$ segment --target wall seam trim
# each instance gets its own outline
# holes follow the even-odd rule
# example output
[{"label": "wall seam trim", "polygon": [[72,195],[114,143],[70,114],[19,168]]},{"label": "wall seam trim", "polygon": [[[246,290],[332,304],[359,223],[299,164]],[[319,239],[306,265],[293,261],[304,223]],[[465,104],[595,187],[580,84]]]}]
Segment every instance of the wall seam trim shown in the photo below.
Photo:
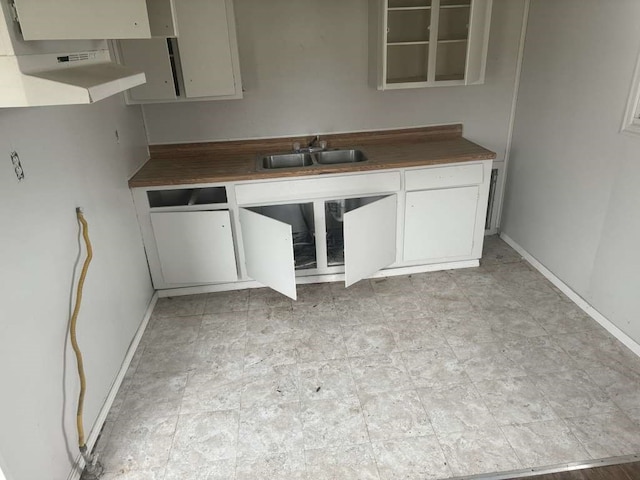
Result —
[{"label": "wall seam trim", "polygon": [[511,238],[507,234],[501,233],[500,236],[505,242],[515,250],[537,270],[550,281],[581,309],[621,342],[635,354],[640,357],[640,344],[631,338],[597,310],[583,298],[528,252]]},{"label": "wall seam trim", "polygon": [[[88,451],[92,451],[94,447],[110,409],[114,401],[119,389],[148,324],[152,313],[158,299],[158,293],[154,292],[145,312],[143,319],[128,349],[122,364],[111,387],[104,404],[92,427],[91,432],[86,443]],[[78,454],[67,480],[79,480],[85,465],[84,460],[81,455]]]},{"label": "wall seam trim", "polygon": [[505,149],[504,164],[500,189],[501,193],[497,207],[497,213],[495,223],[495,228],[500,231],[502,217],[502,213],[506,191],[506,180],[508,176],[509,163],[511,150],[517,105],[518,96],[521,79],[522,68],[528,25],[530,5],[531,0],[525,0],[522,25],[516,69],[516,73],[514,81],[514,86],[507,138]]}]

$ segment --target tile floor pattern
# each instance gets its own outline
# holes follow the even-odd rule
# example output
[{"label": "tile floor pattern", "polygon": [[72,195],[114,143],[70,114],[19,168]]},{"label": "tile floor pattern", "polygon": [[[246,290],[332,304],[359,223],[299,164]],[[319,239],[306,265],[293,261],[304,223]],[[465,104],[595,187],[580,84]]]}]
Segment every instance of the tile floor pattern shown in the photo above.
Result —
[{"label": "tile floor pattern", "polygon": [[481,268],[365,280],[346,290],[340,283],[301,285],[296,303],[266,288],[160,299],[108,418],[97,450],[106,470],[103,480],[410,479],[438,479],[640,453],[640,359],[619,343],[496,237],[488,237]]}]

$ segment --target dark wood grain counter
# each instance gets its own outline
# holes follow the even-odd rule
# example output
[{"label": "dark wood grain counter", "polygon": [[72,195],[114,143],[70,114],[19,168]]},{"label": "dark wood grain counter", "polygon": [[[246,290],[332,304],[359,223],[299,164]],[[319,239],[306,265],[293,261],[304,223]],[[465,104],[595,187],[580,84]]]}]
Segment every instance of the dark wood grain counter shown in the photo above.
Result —
[{"label": "dark wood grain counter", "polygon": [[130,188],[155,186],[210,183],[306,176],[331,173],[344,173],[494,159],[496,154],[462,137],[462,125],[448,125],[444,126],[343,134],[322,135],[321,139],[328,142],[327,148],[358,148],[364,151],[368,158],[365,162],[266,170],[258,169],[256,159],[261,155],[290,152],[294,141],[306,146],[313,137],[294,137],[266,139],[150,146],[150,159],[129,181]]}]

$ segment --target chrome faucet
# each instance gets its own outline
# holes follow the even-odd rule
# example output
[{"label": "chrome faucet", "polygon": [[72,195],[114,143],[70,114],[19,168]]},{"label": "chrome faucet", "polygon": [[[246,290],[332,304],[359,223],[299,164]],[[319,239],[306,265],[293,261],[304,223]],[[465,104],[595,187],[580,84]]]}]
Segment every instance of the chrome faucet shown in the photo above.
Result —
[{"label": "chrome faucet", "polygon": [[293,149],[295,153],[313,153],[325,150],[327,146],[327,142],[324,140],[320,140],[320,135],[316,135],[308,144],[306,147],[301,147],[300,143],[296,141],[293,145]]}]

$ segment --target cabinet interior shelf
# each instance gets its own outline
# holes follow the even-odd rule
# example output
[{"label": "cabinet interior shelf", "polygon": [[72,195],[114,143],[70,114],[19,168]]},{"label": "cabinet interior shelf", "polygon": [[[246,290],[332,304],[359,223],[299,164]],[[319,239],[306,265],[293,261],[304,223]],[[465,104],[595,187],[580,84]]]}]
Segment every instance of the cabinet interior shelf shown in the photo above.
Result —
[{"label": "cabinet interior shelf", "polygon": [[429,6],[411,6],[409,7],[391,7],[387,9],[390,11],[402,11],[421,10],[429,10],[433,7]]},{"label": "cabinet interior shelf", "polygon": [[466,4],[461,4],[457,5],[441,5],[440,8],[443,9],[465,8],[470,8],[470,5]]},{"label": "cabinet interior shelf", "polygon": [[413,86],[414,84],[421,83],[426,85],[428,80],[423,76],[417,76],[413,77],[392,78],[388,79],[388,83],[391,84],[397,85],[401,84],[405,84]]},{"label": "cabinet interior shelf", "polygon": [[463,81],[464,79],[464,73],[460,73],[458,74],[440,75],[436,75],[435,77],[435,81]]},{"label": "cabinet interior shelf", "polygon": [[400,42],[390,42],[386,44],[389,46],[393,46],[414,45],[428,45],[429,41],[404,41]]},{"label": "cabinet interior shelf", "polygon": [[460,43],[467,42],[467,39],[465,38],[442,38],[444,39],[440,39],[436,42],[441,43]]}]

